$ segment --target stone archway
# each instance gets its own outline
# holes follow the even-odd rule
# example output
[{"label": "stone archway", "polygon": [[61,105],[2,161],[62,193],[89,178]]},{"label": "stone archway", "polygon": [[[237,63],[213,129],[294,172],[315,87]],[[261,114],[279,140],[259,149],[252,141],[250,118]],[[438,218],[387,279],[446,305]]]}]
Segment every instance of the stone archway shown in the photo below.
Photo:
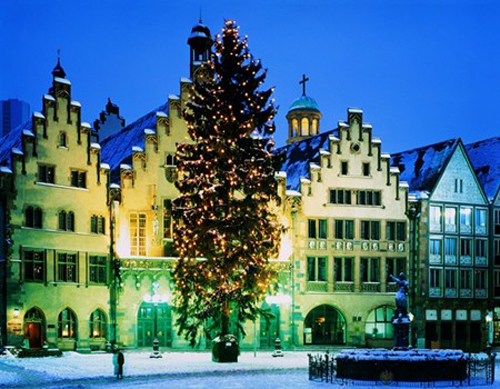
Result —
[{"label": "stone archway", "polygon": [[347,330],[346,320],[340,311],[329,305],[324,304],[312,309],[308,314],[304,322],[304,344],[321,345],[342,345],[346,343]]},{"label": "stone archway", "polygon": [[24,319],[24,337],[29,341],[29,347],[33,349],[42,348],[45,338],[45,317],[42,311],[38,307],[33,307],[25,314]]}]

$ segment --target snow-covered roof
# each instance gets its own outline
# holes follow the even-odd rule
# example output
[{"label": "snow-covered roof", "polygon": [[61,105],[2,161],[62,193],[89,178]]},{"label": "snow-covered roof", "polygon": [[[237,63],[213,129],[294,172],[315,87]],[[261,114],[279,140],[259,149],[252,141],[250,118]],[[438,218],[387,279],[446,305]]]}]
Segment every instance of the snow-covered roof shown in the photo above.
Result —
[{"label": "snow-covered roof", "polygon": [[458,143],[458,139],[451,139],[438,143],[398,153],[392,154],[391,161],[392,166],[398,167],[400,172],[400,180],[408,182],[411,192],[418,192],[425,191],[429,192],[432,191],[441,173],[456,147]]},{"label": "snow-covered roof", "polygon": [[91,143],[91,148],[95,149],[99,149],[100,151],[101,147],[99,143],[93,143],[95,142]]},{"label": "snow-covered roof", "polygon": [[31,137],[35,137],[35,136],[34,132],[30,129],[27,129],[23,130],[23,135]]},{"label": "snow-covered roof", "polygon": [[144,152],[144,149],[141,147],[137,146],[133,146],[132,149],[133,152]]},{"label": "snow-covered roof", "polygon": [[23,154],[22,149],[22,137],[23,131],[27,130],[31,131],[33,123],[31,118],[30,120],[14,129],[2,137],[0,139],[0,165],[6,166],[12,169],[11,158],[11,153],[15,153],[16,155],[16,151],[20,151],[17,154],[21,155]]},{"label": "snow-covered roof", "polygon": [[37,118],[44,119],[45,119],[45,116],[41,113],[37,111],[35,111],[34,113],[33,111],[33,116]]},{"label": "snow-covered roof", "polygon": [[12,172],[12,170],[8,167],[4,166],[0,166],[0,173],[6,173],[11,174]]},{"label": "snow-covered roof", "polygon": [[337,130],[331,130],[320,134],[306,138],[300,141],[294,142],[284,147],[277,149],[276,153],[282,156],[284,159],[279,170],[286,172],[287,176],[287,190],[300,191],[300,179],[305,178],[310,179],[310,171],[311,163],[318,165],[320,161],[320,149],[329,150],[330,136],[337,135]]},{"label": "snow-covered roof", "polygon": [[110,168],[109,164],[105,163],[101,163],[100,166],[101,169],[109,170]]},{"label": "snow-covered roof", "polygon": [[108,163],[111,169],[111,182],[120,183],[120,164],[124,163],[127,164],[132,164],[132,147],[137,146],[145,149],[145,130],[156,131],[157,118],[156,114],[158,111],[163,112],[168,112],[168,102],[153,110],[109,137],[101,141],[102,153],[101,152],[102,161]]},{"label": "snow-covered roof", "polygon": [[157,111],[156,114],[157,117],[167,118],[168,116],[165,112],[161,111]]},{"label": "snow-covered roof", "polygon": [[81,103],[78,101],[71,101],[71,105],[79,107],[81,107]]},{"label": "snow-covered roof", "polygon": [[90,123],[86,122],[82,122],[81,125],[81,127],[91,128],[91,127]]},{"label": "snow-covered roof", "polygon": [[192,83],[192,80],[190,78],[182,77],[180,81],[183,83]]},{"label": "snow-covered roof", "polygon": [[55,101],[55,99],[52,95],[48,94],[46,94],[42,97],[47,100]]},{"label": "snow-covered roof", "polygon": [[181,98],[177,95],[173,94],[169,94],[168,99],[171,100],[178,100]]},{"label": "snow-covered roof", "polygon": [[348,112],[351,113],[363,113],[363,110],[359,108],[348,108]]},{"label": "snow-covered roof", "polygon": [[466,145],[464,145],[474,169],[486,195],[490,201],[493,201],[500,187],[500,137],[494,137]]},{"label": "snow-covered roof", "polygon": [[71,85],[71,82],[68,80],[63,78],[57,77],[56,78],[55,76],[54,81],[64,84],[69,85]]}]

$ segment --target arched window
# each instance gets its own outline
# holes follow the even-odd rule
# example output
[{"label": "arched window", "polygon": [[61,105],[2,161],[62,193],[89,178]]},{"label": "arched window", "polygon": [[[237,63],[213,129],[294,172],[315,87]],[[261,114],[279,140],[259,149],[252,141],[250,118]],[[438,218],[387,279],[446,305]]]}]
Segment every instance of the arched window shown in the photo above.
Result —
[{"label": "arched window", "polygon": [[62,147],[67,147],[67,134],[65,132],[61,132],[59,136],[59,146]]},{"label": "arched window", "polygon": [[74,312],[68,308],[64,309],[59,315],[58,320],[58,337],[60,338],[77,339],[77,321],[76,316]]},{"label": "arched window", "polygon": [[107,321],[105,313],[101,309],[97,309],[90,315],[90,333],[89,338],[106,338]]},{"label": "arched window", "polygon": [[304,136],[308,136],[309,134],[309,119],[304,117],[301,121],[301,135]]},{"label": "arched window", "polygon": [[25,213],[25,226],[28,227],[34,227],[34,208],[30,206],[26,208]]},{"label": "arched window", "polygon": [[393,334],[392,317],[394,314],[394,308],[387,306],[381,306],[371,311],[368,316],[365,329],[366,339],[393,339]]},{"label": "arched window", "polygon": [[74,212],[71,211],[67,213],[67,230],[70,231],[75,231],[75,219]]},{"label": "arched window", "polygon": [[40,208],[35,208],[34,213],[34,227],[37,228],[42,228],[43,226],[43,216],[42,209]]},{"label": "arched window", "polygon": [[312,124],[312,129],[311,134],[314,135],[318,134],[318,119],[313,119]]},{"label": "arched window", "polygon": [[293,136],[298,136],[300,134],[299,129],[299,124],[297,119],[293,119],[292,122]]},{"label": "arched window", "polygon": [[58,229],[61,230],[67,230],[67,215],[66,211],[61,211],[59,212],[58,223]]}]

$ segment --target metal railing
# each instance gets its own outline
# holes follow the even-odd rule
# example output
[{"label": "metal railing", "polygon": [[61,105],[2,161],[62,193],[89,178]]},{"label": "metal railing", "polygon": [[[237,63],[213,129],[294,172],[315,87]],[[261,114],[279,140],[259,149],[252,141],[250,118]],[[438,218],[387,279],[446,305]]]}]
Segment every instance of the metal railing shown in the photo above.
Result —
[{"label": "metal railing", "polygon": [[440,387],[463,386],[471,386],[492,385],[495,380],[495,363],[496,353],[488,354],[468,354],[466,358],[467,368],[467,374],[465,380],[453,381],[444,381],[406,382],[393,380],[393,376],[389,372],[381,375],[379,380],[373,381],[360,380],[341,378],[337,378],[337,362],[335,356],[330,355],[328,351],[324,354],[308,354],[309,362],[309,380],[332,383],[341,385],[352,386],[375,386],[380,385],[384,386],[388,385],[406,387]]}]

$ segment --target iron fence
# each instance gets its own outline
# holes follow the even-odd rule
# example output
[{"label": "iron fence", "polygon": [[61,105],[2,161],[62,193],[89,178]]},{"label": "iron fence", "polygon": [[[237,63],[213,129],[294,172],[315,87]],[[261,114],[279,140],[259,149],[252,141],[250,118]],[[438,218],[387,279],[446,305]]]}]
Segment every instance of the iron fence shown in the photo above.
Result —
[{"label": "iron fence", "polygon": [[466,358],[467,370],[467,374],[465,380],[453,381],[433,381],[411,382],[396,381],[390,372],[384,372],[380,375],[380,379],[375,381],[356,380],[337,377],[337,363],[336,358],[327,351],[325,354],[308,354],[309,362],[309,380],[314,381],[327,382],[341,385],[352,386],[390,386],[413,387],[449,387],[491,385],[495,382],[495,363],[496,353],[488,354],[468,354]]}]

